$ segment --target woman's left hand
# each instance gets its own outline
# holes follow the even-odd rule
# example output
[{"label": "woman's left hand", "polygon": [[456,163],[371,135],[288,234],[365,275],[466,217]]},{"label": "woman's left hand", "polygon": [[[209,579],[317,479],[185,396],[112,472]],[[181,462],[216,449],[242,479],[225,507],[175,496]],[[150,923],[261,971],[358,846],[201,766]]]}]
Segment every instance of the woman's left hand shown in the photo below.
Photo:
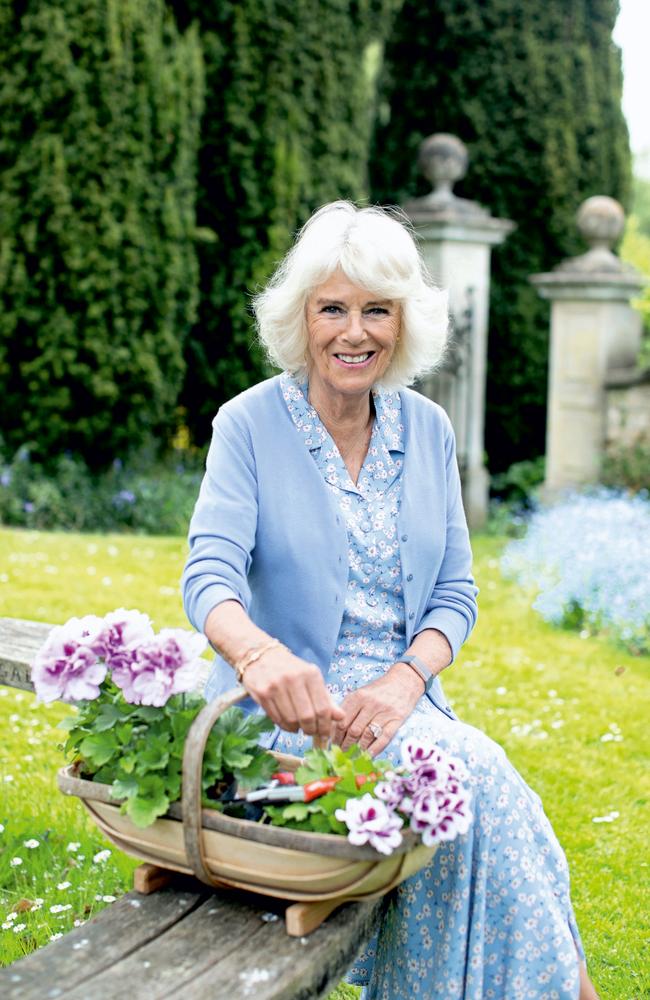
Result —
[{"label": "woman's left hand", "polygon": [[[396,663],[381,677],[349,693],[340,704],[345,714],[332,730],[332,742],[346,749],[356,742],[363,749],[369,751],[373,757],[379,755],[391,741],[403,723],[410,715],[424,691],[423,681],[406,663]],[[380,735],[375,735],[370,727],[371,723],[376,732],[380,728]]]}]

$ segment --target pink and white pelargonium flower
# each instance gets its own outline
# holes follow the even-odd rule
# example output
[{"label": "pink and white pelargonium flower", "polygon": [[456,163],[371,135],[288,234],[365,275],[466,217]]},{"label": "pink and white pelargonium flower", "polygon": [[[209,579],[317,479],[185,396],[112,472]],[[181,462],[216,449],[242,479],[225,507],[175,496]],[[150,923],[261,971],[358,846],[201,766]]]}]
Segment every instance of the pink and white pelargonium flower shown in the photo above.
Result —
[{"label": "pink and white pelargonium flower", "polygon": [[134,609],[129,610],[121,608],[107,614],[104,619],[106,629],[103,637],[104,641],[104,655],[110,670],[132,659],[137,646],[152,640],[155,634],[149,616]]},{"label": "pink and white pelargonium flower", "polygon": [[206,637],[179,629],[163,629],[160,633],[135,648],[133,658],[112,671],[113,680],[121,688],[126,701],[136,704],[163,706],[172,695],[189,691],[195,687],[202,664],[200,657],[207,645]]},{"label": "pink and white pelargonium flower", "polygon": [[205,637],[182,629],[164,629],[156,636],[147,615],[134,610],[118,609],[101,618],[93,615],[70,619],[65,625],[54,627],[37,655],[31,673],[37,697],[44,702],[93,700],[100,695],[100,686],[109,672],[115,684],[122,689],[125,700],[133,704],[163,706],[172,694],[189,691],[197,686],[202,663],[200,657],[207,644]]},{"label": "pink and white pelargonium flower", "polygon": [[348,837],[349,842],[355,845],[369,844],[379,852],[388,855],[402,843],[401,827],[404,821],[381,801],[367,793],[359,798],[349,798],[344,809],[336,809],[336,818],[345,823],[349,830]]},{"label": "pink and white pelargonium flower", "polygon": [[[425,845],[430,846],[466,833],[471,823],[470,794],[464,783],[468,777],[464,763],[430,741],[411,738],[403,741],[401,749],[403,764],[398,769],[387,771],[383,780],[377,783],[374,794],[366,793],[362,799],[349,799],[345,810],[338,810],[336,816],[346,823],[350,832],[347,838],[353,843],[368,843],[385,853],[390,853],[402,840],[400,829],[403,824],[403,816],[409,817],[409,827],[420,836]],[[383,849],[379,847],[369,834],[376,829],[390,830],[392,836],[384,836]]]},{"label": "pink and white pelargonium flower", "polygon": [[106,627],[103,619],[92,614],[81,618],[73,617],[64,625],[53,628],[36,656],[32,670],[32,678],[38,698],[44,702],[90,700],[99,696],[99,686],[107,674],[107,665],[99,660],[103,650],[103,638]]}]

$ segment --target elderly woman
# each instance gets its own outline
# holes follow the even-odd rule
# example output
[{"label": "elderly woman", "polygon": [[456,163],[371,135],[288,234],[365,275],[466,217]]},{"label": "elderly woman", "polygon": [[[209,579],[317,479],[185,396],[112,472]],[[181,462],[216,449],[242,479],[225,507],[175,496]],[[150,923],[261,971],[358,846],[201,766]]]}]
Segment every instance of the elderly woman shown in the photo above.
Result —
[{"label": "elderly woman", "polygon": [[348,975],[349,981],[365,985],[366,998],[444,1000],[596,997],[583,968],[583,955],[570,901],[567,862],[537,798],[509,763],[502,749],[473,727],[459,721],[444,697],[438,674],[452,662],[476,621],[476,597],[451,424],[441,408],[406,386],[439,363],[447,333],[446,299],[432,284],[410,232],[397,218],[381,210],[337,202],[316,212],[255,304],[260,339],[282,373],[228,401],[216,416],[206,472],[190,528],[190,553],[183,578],[186,614],[219,653],[205,692],[210,699],[241,681],[249,692],[248,709],[265,711],[277,726],[267,742],[273,749],[301,754],[315,738],[360,746],[396,761],[404,735],[427,736],[466,762],[473,790],[474,823],[468,834],[441,846],[430,865],[396,889],[379,934]]}]

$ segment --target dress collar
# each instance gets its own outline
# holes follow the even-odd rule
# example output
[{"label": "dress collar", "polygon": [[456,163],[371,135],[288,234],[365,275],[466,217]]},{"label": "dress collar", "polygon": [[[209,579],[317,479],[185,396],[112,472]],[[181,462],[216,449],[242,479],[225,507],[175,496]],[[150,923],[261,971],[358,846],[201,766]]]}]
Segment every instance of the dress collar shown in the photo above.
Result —
[{"label": "dress collar", "polygon": [[[295,425],[308,448],[313,452],[320,448],[330,436],[321,421],[316,411],[308,402],[308,384],[306,380],[301,381],[285,371],[281,377],[281,388],[289,412]],[[401,401],[399,393],[372,389],[375,411],[375,426],[379,432],[386,450],[390,452],[404,452],[404,428],[401,411]]]}]

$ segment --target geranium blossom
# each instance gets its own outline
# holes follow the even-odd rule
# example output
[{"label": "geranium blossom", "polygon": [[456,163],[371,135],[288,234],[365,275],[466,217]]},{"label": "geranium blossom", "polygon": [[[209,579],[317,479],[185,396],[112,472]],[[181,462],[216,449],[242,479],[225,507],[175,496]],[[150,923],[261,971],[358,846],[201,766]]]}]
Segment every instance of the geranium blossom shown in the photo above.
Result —
[{"label": "geranium blossom", "polygon": [[122,689],[125,700],[133,704],[163,706],[172,695],[192,690],[196,685],[198,676],[202,666],[200,656],[207,644],[206,637],[178,629],[164,629],[149,641],[135,647],[133,658],[126,659],[112,671],[113,680]]},{"label": "geranium blossom", "polygon": [[401,828],[404,821],[381,801],[367,793],[359,798],[349,798],[344,809],[337,809],[335,814],[337,819],[345,823],[349,830],[348,839],[351,844],[360,845],[368,843],[380,853],[389,854],[402,842]]},{"label": "geranium blossom", "polygon": [[207,643],[205,637],[180,629],[164,629],[156,636],[148,616],[136,610],[122,609],[108,613],[103,619],[93,615],[70,619],[65,625],[54,627],[37,655],[31,673],[37,696],[44,702],[59,700],[76,701],[93,700],[99,697],[101,685],[109,672],[129,703],[159,706],[164,705],[171,695],[191,690],[196,687],[202,663],[199,658]]},{"label": "geranium blossom", "polygon": [[152,640],[154,636],[154,631],[149,616],[136,610],[128,610],[121,608],[107,614],[104,619],[105,629],[103,636],[104,647],[102,651],[109,669],[117,668],[133,660],[137,646]]},{"label": "geranium blossom", "polygon": [[455,839],[459,835],[466,833],[472,820],[468,795],[449,792],[439,789],[423,789],[413,801],[413,806],[410,822],[411,829],[421,834],[423,843],[429,846],[442,841]]},{"label": "geranium blossom", "polygon": [[99,694],[99,686],[107,674],[107,665],[99,660],[103,647],[103,638],[106,628],[104,620],[92,614],[81,618],[72,618],[64,625],[53,628],[37,655],[32,670],[32,677],[37,697],[45,703],[57,700],[72,701],[95,699]]},{"label": "geranium blossom", "polygon": [[[399,769],[387,771],[375,788],[375,798],[368,792],[361,798],[348,800],[345,810],[337,810],[336,816],[347,824],[349,831],[348,838],[351,843],[369,843],[383,853],[389,853],[403,840],[400,831],[403,824],[403,816],[409,817],[410,828],[420,836],[424,844],[430,846],[466,833],[471,822],[470,794],[464,784],[468,777],[464,764],[429,740],[412,738],[403,741],[401,748],[403,764]],[[381,848],[375,840],[383,837]]]}]

